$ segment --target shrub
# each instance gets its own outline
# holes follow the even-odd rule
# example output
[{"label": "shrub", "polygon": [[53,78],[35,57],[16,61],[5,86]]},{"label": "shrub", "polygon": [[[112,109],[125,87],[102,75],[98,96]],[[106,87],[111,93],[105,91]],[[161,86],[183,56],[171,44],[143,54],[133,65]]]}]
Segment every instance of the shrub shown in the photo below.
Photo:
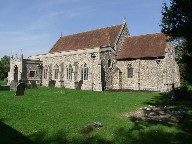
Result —
[{"label": "shrub", "polygon": [[192,91],[189,91],[187,87],[185,86],[181,86],[183,87],[176,88],[175,91],[175,99],[178,100],[188,100],[192,101]]}]

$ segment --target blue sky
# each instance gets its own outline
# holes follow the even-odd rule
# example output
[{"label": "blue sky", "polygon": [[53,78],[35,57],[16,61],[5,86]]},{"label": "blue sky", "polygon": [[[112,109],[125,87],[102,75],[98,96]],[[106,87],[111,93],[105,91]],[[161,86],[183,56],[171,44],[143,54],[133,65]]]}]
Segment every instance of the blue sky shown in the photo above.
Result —
[{"label": "blue sky", "polygon": [[63,35],[67,35],[80,32],[114,25],[119,24],[123,22],[123,18],[126,17],[126,22],[127,22],[129,31],[131,35],[139,35],[143,34],[160,32],[160,28],[159,25],[161,20],[162,14],[161,16],[162,4],[164,2],[169,2],[169,0],[93,0],[26,0],[0,0],[0,57],[11,54],[11,50],[13,55],[20,54],[21,48],[26,59],[30,55],[47,53],[58,39],[60,37],[61,31]]}]

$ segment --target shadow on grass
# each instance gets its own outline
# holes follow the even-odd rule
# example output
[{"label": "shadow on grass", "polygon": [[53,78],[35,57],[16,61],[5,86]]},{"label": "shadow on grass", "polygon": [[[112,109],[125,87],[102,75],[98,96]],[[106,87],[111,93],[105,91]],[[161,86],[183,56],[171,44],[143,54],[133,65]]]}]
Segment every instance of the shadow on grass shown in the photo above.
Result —
[{"label": "shadow on grass", "polygon": [[134,144],[153,144],[151,143],[160,144],[173,144],[177,143],[182,144],[190,143],[192,139],[192,135],[189,130],[191,128],[185,129],[183,129],[187,127],[187,125],[185,124],[180,125],[182,126],[176,126],[174,127],[178,130],[173,130],[169,131],[169,129],[165,127],[169,127],[170,128],[174,126],[169,125],[165,125],[157,126],[157,123],[145,122],[137,120],[134,120],[134,125],[133,127],[129,129],[125,128],[121,128],[116,131],[115,137],[113,142],[117,143]]},{"label": "shadow on grass", "polygon": [[68,140],[66,135],[64,131],[61,130],[59,131],[54,135],[49,137],[47,136],[47,132],[42,131],[40,132],[35,133],[30,136],[29,135],[30,139],[31,139],[37,144],[65,144],[69,143],[69,140]]},{"label": "shadow on grass", "polygon": [[[81,136],[77,138],[70,138],[67,136],[65,131],[63,130],[58,131],[55,135],[49,137],[48,135],[47,137],[47,132],[43,131],[42,132],[38,132],[28,137],[33,140],[35,144],[110,144],[114,143],[110,141],[104,139],[99,136],[94,135],[90,135],[90,134],[93,129],[89,127],[88,127],[84,129],[80,132],[80,134]],[[83,136],[81,135],[84,134]]]},{"label": "shadow on grass", "polygon": [[35,143],[28,138],[16,130],[9,126],[4,123],[3,124],[3,120],[0,120],[0,143],[3,144],[33,144]]},{"label": "shadow on grass", "polygon": [[182,101],[171,101],[171,97],[172,95],[173,94],[170,93],[166,94],[162,94],[159,96],[154,98],[150,101],[149,102],[145,102],[145,104],[150,105],[161,107],[167,106],[174,107],[180,109],[184,109],[186,112],[185,116],[181,122],[177,124],[173,125],[169,124],[161,123],[150,121],[143,121],[138,119],[130,118],[130,120],[134,123],[133,127],[127,128],[121,128],[116,131],[115,136],[113,140],[114,143],[118,143],[139,144],[149,144],[153,143],[158,144],[165,144],[178,143],[182,144],[191,143],[192,139],[192,131],[191,133],[192,127],[192,103],[189,101],[184,100]]},{"label": "shadow on grass", "polygon": [[[172,140],[171,138],[172,134],[163,129],[158,129],[154,127],[150,124],[145,124],[141,121],[134,121],[134,125],[133,127],[129,129],[123,128],[118,129],[115,134],[114,141],[116,143],[133,144],[154,144],[152,143],[159,144],[169,144],[173,141]],[[149,127],[146,129],[147,125]],[[152,128],[149,128],[150,127]]]},{"label": "shadow on grass", "polygon": [[[30,140],[24,136],[14,130],[12,131],[5,130],[10,133],[5,133],[1,134],[1,138],[0,142],[3,144],[5,143],[14,144],[66,144],[70,143],[77,144],[75,143],[82,144],[153,144],[151,143],[160,144],[165,144],[178,143],[183,144],[192,142],[191,141],[191,135],[188,134],[184,132],[174,133],[168,131],[162,128],[158,129],[154,127],[155,123],[154,124],[150,124],[144,123],[140,121],[134,121],[135,125],[131,128],[119,128],[114,134],[114,136],[112,140],[107,140],[97,135],[93,135],[88,137],[74,138],[71,139],[66,136],[65,132],[61,131],[57,132],[54,136],[48,137],[46,132],[38,132],[28,137],[32,140]],[[144,126],[148,126],[152,128],[145,130]]]},{"label": "shadow on grass", "polygon": [[85,130],[89,136],[83,136],[76,138],[69,139],[65,134],[64,132],[58,132],[55,136],[47,138],[46,133],[38,133],[30,137],[34,140],[33,141],[39,144],[45,144],[43,143],[50,144],[66,144],[70,143],[79,144],[153,144],[151,143],[160,144],[173,144],[178,143],[183,144],[190,143],[192,139],[191,138],[191,134],[187,133],[184,131],[180,131],[176,133],[172,133],[174,132],[168,130],[163,127],[158,128],[156,123],[150,123],[141,121],[133,120],[134,124],[134,126],[130,128],[121,128],[117,129],[112,140],[108,140],[103,138],[99,135],[93,135],[89,133],[92,131],[92,127],[91,129],[89,128]]},{"label": "shadow on grass", "polygon": [[0,91],[9,91],[10,90],[10,86],[3,85],[2,87],[0,84]]},{"label": "shadow on grass", "polygon": [[172,95],[171,91],[170,93],[161,93],[160,96],[155,97],[149,101],[144,103],[145,104],[154,106],[158,106],[162,107],[167,106],[174,107],[179,109],[183,109],[187,111],[191,109],[192,107],[192,101],[183,99],[184,100],[180,99],[182,100],[174,100],[172,101],[171,99]]},{"label": "shadow on grass", "polygon": [[[171,101],[171,98],[172,94],[170,93],[164,94],[166,93],[162,93],[161,96],[155,98],[150,101],[145,103],[145,104],[157,106],[165,106],[174,107],[178,109],[184,109],[186,112],[184,117],[182,121],[176,125],[175,124],[175,128],[181,133],[177,133],[174,135],[174,139],[173,142],[175,141],[181,143],[191,143],[192,139],[192,131],[191,133],[192,127],[192,101],[188,100],[179,100]],[[191,96],[190,94],[189,96]]]}]

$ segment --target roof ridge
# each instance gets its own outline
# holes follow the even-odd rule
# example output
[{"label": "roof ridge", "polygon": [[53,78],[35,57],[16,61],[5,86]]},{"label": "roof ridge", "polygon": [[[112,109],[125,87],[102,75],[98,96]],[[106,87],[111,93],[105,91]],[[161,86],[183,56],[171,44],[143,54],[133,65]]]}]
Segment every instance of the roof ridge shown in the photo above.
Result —
[{"label": "roof ridge", "polygon": [[149,35],[160,34],[164,34],[161,32],[157,32],[155,33],[151,33],[138,35],[131,36],[129,35],[126,37],[133,37],[144,36]]},{"label": "roof ridge", "polygon": [[65,36],[61,36],[61,38],[69,36],[71,36],[84,33],[94,31],[103,29],[110,28],[117,26],[124,25],[122,24],[115,24],[117,25],[108,26],[95,29],[84,31],[76,33],[70,34]]},{"label": "roof ridge", "polygon": [[50,53],[52,49],[57,45],[58,45],[58,41],[62,39],[60,38],[64,37],[63,36],[59,37],[59,38],[53,46],[49,51]]},{"label": "roof ridge", "polygon": [[118,41],[123,29],[126,25],[126,21],[124,21],[118,34],[114,43],[116,44],[114,45],[116,45]]}]

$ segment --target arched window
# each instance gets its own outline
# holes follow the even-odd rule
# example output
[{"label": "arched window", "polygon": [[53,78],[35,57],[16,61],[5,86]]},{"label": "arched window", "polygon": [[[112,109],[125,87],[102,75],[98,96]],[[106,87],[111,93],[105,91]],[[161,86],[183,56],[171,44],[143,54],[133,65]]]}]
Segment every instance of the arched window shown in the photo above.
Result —
[{"label": "arched window", "polygon": [[16,64],[14,67],[14,80],[18,82],[18,68]]},{"label": "arched window", "polygon": [[48,72],[48,68],[49,67],[45,66],[43,71],[44,79],[47,79]]},{"label": "arched window", "polygon": [[73,69],[71,63],[67,69],[67,78],[68,80],[72,80],[72,75]]},{"label": "arched window", "polygon": [[129,64],[127,70],[127,77],[129,78],[133,78],[133,69],[131,65],[132,64]]},{"label": "arched window", "polygon": [[81,68],[81,79],[84,80],[88,80],[88,69],[87,64],[83,64],[85,65]]},{"label": "arched window", "polygon": [[108,63],[108,68],[112,67],[111,66],[111,60],[109,58]]},{"label": "arched window", "polygon": [[59,71],[59,66],[57,65],[55,65],[54,70],[54,79],[58,79]]}]

